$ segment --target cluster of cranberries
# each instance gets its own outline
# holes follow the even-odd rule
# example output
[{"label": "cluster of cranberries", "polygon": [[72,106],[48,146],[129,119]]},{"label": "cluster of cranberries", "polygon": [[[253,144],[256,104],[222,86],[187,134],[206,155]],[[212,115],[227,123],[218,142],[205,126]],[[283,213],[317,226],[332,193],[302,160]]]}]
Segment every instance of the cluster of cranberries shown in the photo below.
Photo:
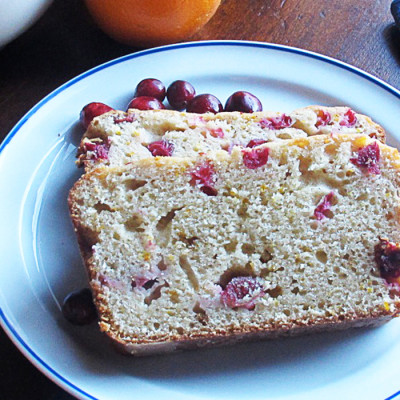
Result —
[{"label": "cluster of cranberries", "polygon": [[[179,111],[184,110],[188,112],[201,114],[209,112],[214,113],[218,113],[224,111],[237,111],[247,113],[262,111],[262,105],[259,99],[251,93],[244,91],[238,91],[234,93],[228,98],[224,107],[218,98],[211,94],[201,94],[197,95],[194,86],[185,80],[177,80],[170,84],[167,89],[159,79],[148,78],[141,81],[136,88],[134,97],[128,104],[127,109],[132,108],[143,110],[148,110],[165,109],[163,102],[167,97],[169,105],[174,109]],[[86,105],[82,110],[80,116],[81,123],[86,129],[93,118],[114,109],[104,103],[94,102]]]}]

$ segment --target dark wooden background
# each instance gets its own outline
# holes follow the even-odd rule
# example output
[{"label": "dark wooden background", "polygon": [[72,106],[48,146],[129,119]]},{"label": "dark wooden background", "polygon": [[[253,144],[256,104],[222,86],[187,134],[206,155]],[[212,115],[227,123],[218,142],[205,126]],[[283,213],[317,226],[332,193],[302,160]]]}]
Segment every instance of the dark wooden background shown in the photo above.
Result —
[{"label": "dark wooden background", "polygon": [[[205,27],[188,40],[236,39],[241,40],[252,40],[284,44],[318,52],[352,64],[378,77],[400,89],[400,32],[394,25],[390,10],[390,0],[223,0],[215,16]],[[37,24],[13,42],[0,50],[0,142],[21,117],[42,98],[67,80],[99,64],[140,49],[118,44],[100,31],[91,20],[81,0],[56,0]],[[0,329],[0,400],[68,400],[73,399],[51,382],[27,362]],[[8,261],[3,259],[1,267],[6,268]]]}]

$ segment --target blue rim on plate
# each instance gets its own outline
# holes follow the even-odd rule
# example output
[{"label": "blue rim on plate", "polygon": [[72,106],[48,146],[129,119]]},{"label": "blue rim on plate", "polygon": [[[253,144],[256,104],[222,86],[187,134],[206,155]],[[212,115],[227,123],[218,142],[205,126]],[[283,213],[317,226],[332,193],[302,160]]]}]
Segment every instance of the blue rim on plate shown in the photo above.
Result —
[{"label": "blue rim on plate", "polygon": [[[218,41],[204,41],[183,43],[154,48],[127,55],[107,62],[79,75],[61,86],[49,94],[26,113],[8,134],[0,145],[0,154],[21,128],[31,117],[47,103],[59,94],[83,79],[98,72],[99,71],[129,60],[142,57],[154,53],[159,53],[182,48],[217,46],[231,46],[261,48],[291,53],[314,59],[333,65],[357,75],[378,86],[400,99],[400,91],[378,78],[355,67],[338,60],[320,54],[305,50],[282,45],[259,42],[222,40]],[[79,395],[91,400],[98,400],[66,379],[39,357],[22,338],[0,307],[0,323],[12,341],[30,362],[49,378],[73,395]],[[396,398],[400,395],[400,390],[388,397],[384,400],[392,400]]]}]

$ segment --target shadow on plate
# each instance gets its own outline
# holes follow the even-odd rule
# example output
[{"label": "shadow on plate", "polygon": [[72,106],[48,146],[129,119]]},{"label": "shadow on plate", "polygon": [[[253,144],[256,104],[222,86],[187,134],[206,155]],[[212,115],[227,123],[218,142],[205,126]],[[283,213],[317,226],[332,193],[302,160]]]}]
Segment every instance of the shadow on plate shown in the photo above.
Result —
[{"label": "shadow on plate", "polygon": [[133,377],[132,386],[138,378],[141,384],[144,382],[173,390],[206,396],[217,396],[221,398],[234,398],[248,395],[249,389],[254,397],[267,394],[272,397],[304,392],[336,382],[361,370],[383,354],[390,345],[391,333],[390,327],[352,329],[343,331],[319,333],[314,335],[240,344],[231,346],[194,350],[164,355],[138,358],[119,354],[102,334],[98,332],[95,324],[84,328],[69,327],[62,322],[63,328],[72,336],[80,351],[84,368],[106,379],[122,375]]}]

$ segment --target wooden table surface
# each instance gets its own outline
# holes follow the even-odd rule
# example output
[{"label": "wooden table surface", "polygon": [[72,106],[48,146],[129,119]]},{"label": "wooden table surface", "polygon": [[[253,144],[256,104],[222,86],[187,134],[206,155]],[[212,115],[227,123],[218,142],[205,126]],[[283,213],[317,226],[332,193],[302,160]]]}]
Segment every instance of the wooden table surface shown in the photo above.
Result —
[{"label": "wooden table surface", "polygon": [[[212,20],[189,40],[233,39],[262,41],[287,45],[318,52],[346,62],[362,69],[382,79],[400,90],[400,32],[394,25],[390,10],[390,0],[224,0]],[[0,50],[0,142],[26,112],[42,98],[60,85],[77,75],[99,64],[140,49],[118,44],[101,32],[91,20],[80,0],[56,0],[37,24],[13,42]],[[54,400],[73,399],[64,392],[46,378],[25,360],[4,333],[0,331],[0,400]],[[8,267],[4,259],[3,268]]]}]

